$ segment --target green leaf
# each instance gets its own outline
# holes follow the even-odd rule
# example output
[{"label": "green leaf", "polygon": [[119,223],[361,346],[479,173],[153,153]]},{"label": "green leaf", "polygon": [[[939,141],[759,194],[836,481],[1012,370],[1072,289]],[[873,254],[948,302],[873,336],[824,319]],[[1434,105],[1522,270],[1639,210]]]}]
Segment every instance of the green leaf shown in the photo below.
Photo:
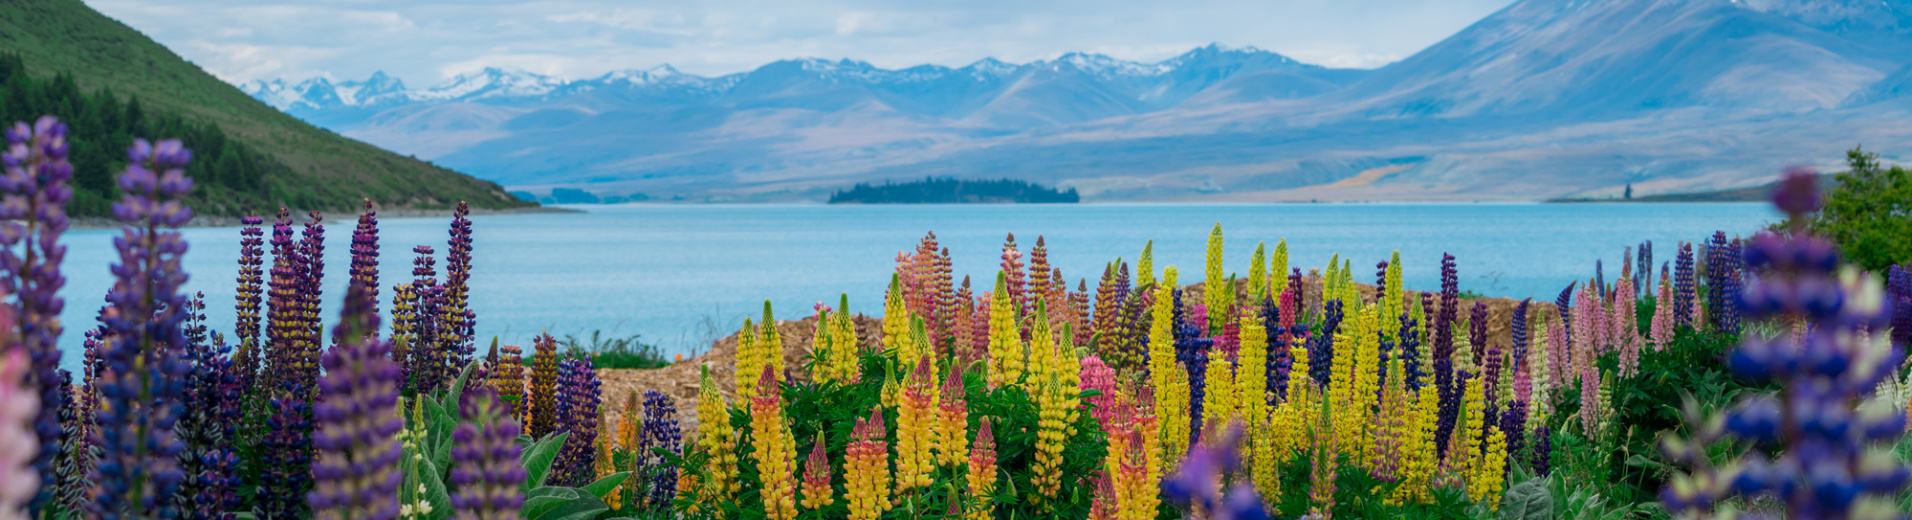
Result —
[{"label": "green leaf", "polygon": [[479,361],[474,359],[462,368],[459,374],[448,387],[445,392],[442,402],[451,408],[455,410],[461,401],[463,390],[467,384],[468,379]]},{"label": "green leaf", "polygon": [[601,498],[604,498],[630,477],[630,472],[619,472],[601,478],[581,488],[580,492]]},{"label": "green leaf", "polygon": [[538,441],[521,453],[521,462],[527,474],[526,480],[520,489],[526,492],[544,486],[550,469],[560,449],[568,436],[569,432],[555,432]]},{"label": "green leaf", "polygon": [[430,459],[421,462],[419,482],[426,487],[425,499],[433,509],[432,513],[427,516],[427,520],[442,520],[450,517],[452,510],[450,505],[448,492],[441,476],[444,470],[434,464]]},{"label": "green leaf", "polygon": [[1553,500],[1545,485],[1545,481],[1538,479],[1531,479],[1513,486],[1507,490],[1501,501],[1501,518],[1508,520],[1547,520],[1553,517]]},{"label": "green leaf", "polygon": [[537,488],[526,494],[526,500],[521,509],[521,517],[528,519],[536,518],[541,515],[566,503],[579,499],[583,495],[575,489],[566,487],[545,486]]},{"label": "green leaf", "polygon": [[[573,488],[550,487],[546,486],[533,491],[538,494],[535,499],[528,496],[525,509],[521,510],[522,518],[529,520],[589,520],[610,509],[602,500]],[[533,500],[537,500],[537,508],[533,509]]]}]

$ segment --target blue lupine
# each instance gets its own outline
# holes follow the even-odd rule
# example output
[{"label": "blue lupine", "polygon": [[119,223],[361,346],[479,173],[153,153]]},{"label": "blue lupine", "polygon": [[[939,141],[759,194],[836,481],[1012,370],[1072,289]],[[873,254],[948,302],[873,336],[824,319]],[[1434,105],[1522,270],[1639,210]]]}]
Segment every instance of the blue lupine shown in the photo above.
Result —
[{"label": "blue lupine", "polygon": [[652,476],[650,503],[655,511],[663,512],[669,510],[669,506],[677,491],[678,470],[667,458],[654,453],[653,449],[661,449],[675,455],[681,455],[682,431],[678,420],[676,406],[671,398],[655,390],[649,390],[644,393],[644,417],[642,433],[642,456],[647,461],[646,465]]},{"label": "blue lupine", "polygon": [[42,479],[41,493],[29,504],[29,511],[36,516],[53,491],[55,474],[51,465],[60,448],[62,431],[58,417],[61,407],[58,372],[61,356],[57,340],[63,329],[58,318],[65,305],[58,292],[66,280],[59,270],[67,248],[57,242],[70,223],[64,209],[73,194],[67,183],[74,171],[68,159],[67,126],[51,116],[43,116],[30,125],[20,121],[5,130],[6,149],[0,156],[6,174],[0,177],[0,193],[6,193],[0,208],[0,288],[19,297],[14,310],[15,324],[32,367],[27,376],[44,406],[37,413],[33,426],[40,448],[32,464]]},{"label": "blue lupine", "polygon": [[1434,321],[1433,344],[1433,357],[1434,375],[1439,405],[1435,445],[1444,455],[1457,418],[1461,393],[1456,383],[1452,359],[1454,354],[1453,331],[1458,311],[1459,300],[1457,267],[1453,256],[1444,252],[1441,264],[1442,288],[1440,298],[1440,309]]},{"label": "blue lupine", "polygon": [[376,336],[381,320],[372,310],[376,297],[356,279],[349,288],[333,345],[320,359],[326,373],[318,383],[321,399],[313,409],[319,428],[313,433],[312,444],[319,454],[311,472],[316,480],[315,490],[308,494],[308,503],[318,520],[389,520],[398,516],[397,489],[404,475],[397,464],[404,455],[396,435],[405,425],[398,413],[398,367],[390,358],[391,343]]},{"label": "blue lupine", "polygon": [[1694,252],[1691,243],[1681,243],[1675,261],[1674,319],[1676,324],[1700,327],[1700,323],[1694,323],[1692,320],[1697,288],[1694,270]]},{"label": "blue lupine", "polygon": [[187,246],[176,229],[191,219],[192,212],[178,199],[190,193],[194,184],[183,172],[192,155],[175,139],[155,144],[137,139],[128,154],[129,164],[117,180],[123,195],[111,212],[126,225],[114,242],[121,259],[111,269],[117,279],[109,296],[114,310],[103,317],[109,331],[101,355],[106,367],[97,387],[103,401],[97,413],[103,456],[98,466],[99,486],[95,504],[99,519],[175,518],[178,513],[171,500],[182,478],[175,459],[185,447],[171,431],[181,411],[178,400],[190,365],[181,356],[186,340],[182,326],[187,302],[178,289],[188,278],[179,265]]},{"label": "blue lupine", "polygon": [[[492,385],[474,385],[461,394],[459,409],[463,420],[453,432],[452,463],[449,473],[449,482],[455,490],[450,498],[454,518],[461,520],[518,520],[525,498],[520,486],[526,477],[526,471],[520,461],[522,449],[516,442],[522,427],[513,417],[508,405],[500,401]],[[474,377],[482,379],[475,370]]]}]

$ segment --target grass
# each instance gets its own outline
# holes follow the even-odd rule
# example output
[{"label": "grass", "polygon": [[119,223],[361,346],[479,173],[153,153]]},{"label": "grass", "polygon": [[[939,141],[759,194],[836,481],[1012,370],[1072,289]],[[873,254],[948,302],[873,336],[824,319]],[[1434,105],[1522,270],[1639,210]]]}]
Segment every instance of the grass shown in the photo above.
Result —
[{"label": "grass", "polygon": [[567,357],[582,358],[589,356],[594,362],[595,368],[628,369],[656,369],[672,364],[656,345],[643,343],[640,336],[635,334],[625,337],[606,337],[602,331],[593,331],[587,339],[578,335],[568,334],[557,342]]}]

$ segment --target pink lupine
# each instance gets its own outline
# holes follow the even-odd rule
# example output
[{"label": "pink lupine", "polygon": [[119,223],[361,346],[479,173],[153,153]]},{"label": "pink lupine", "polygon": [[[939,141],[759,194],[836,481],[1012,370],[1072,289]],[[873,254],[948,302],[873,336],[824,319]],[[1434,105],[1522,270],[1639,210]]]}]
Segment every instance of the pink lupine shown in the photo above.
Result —
[{"label": "pink lupine", "polygon": [[1655,311],[1651,321],[1650,337],[1655,351],[1663,350],[1674,338],[1674,326],[1671,285],[1667,283],[1663,272],[1656,296]]},{"label": "pink lupine", "polygon": [[30,368],[24,350],[11,348],[0,363],[0,519],[23,519],[28,518],[22,508],[33,498],[40,488],[41,479],[31,465],[39,450],[39,442],[31,426],[40,408],[39,398],[25,385],[24,377]]},{"label": "pink lupine", "polygon": [[1105,433],[1112,433],[1116,417],[1115,374],[1114,370],[1105,364],[1098,356],[1090,355],[1080,360],[1080,389],[1084,391],[1093,389],[1098,391],[1100,395],[1088,397],[1082,406],[1086,408],[1092,407],[1090,413]]},{"label": "pink lupine", "polygon": [[1549,384],[1557,385],[1569,380],[1572,368],[1572,355],[1574,351],[1563,319],[1557,317],[1548,323],[1548,339],[1546,348],[1548,349],[1548,362],[1547,367]]},{"label": "pink lupine", "polygon": [[1609,319],[1612,337],[1619,351],[1619,370],[1621,376],[1630,376],[1637,370],[1642,342],[1637,329],[1637,314],[1632,283],[1624,276],[1616,286]]}]

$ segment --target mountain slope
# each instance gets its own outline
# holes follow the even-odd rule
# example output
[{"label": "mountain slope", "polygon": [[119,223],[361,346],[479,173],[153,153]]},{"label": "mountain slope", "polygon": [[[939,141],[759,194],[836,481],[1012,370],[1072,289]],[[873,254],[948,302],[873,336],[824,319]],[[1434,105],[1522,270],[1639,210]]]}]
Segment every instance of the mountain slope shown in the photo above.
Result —
[{"label": "mountain slope", "polygon": [[311,209],[354,209],[360,197],[368,197],[384,205],[441,208],[462,199],[481,209],[524,206],[493,183],[478,180],[417,159],[403,157],[313,126],[285,114],[204,72],[136,31],[89,8],[78,0],[0,0],[0,47],[22,55],[34,76],[71,75],[86,91],[108,88],[121,95],[135,94],[143,104],[215,125],[286,168],[266,175],[263,195],[276,203]]}]

